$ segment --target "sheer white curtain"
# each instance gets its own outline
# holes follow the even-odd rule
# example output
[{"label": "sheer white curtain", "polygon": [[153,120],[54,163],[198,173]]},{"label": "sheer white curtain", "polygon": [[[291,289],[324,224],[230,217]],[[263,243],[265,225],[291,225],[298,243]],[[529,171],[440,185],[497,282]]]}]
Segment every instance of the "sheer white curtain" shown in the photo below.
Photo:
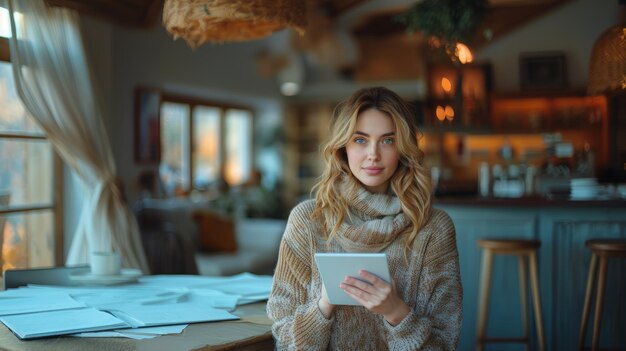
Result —
[{"label": "sheer white curtain", "polygon": [[91,74],[84,50],[77,14],[73,11],[56,7],[47,7],[42,0],[8,0],[13,35],[10,41],[11,58],[18,92],[28,111],[38,122],[61,157],[78,174],[83,186],[84,204],[77,229],[72,242],[66,264],[88,263],[90,250],[117,250],[121,253],[124,267],[139,268],[148,274],[148,267],[140,238],[138,227],[134,217],[125,203],[115,178],[115,164],[104,126],[98,99],[95,95]]}]

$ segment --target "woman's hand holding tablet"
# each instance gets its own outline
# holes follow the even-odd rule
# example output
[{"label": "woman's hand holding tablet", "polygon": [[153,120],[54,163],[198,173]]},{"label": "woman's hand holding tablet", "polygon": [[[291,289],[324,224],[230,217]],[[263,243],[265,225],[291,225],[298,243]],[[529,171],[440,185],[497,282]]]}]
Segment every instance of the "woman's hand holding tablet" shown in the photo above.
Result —
[{"label": "woman's hand holding tablet", "polygon": [[315,260],[326,290],[327,295],[330,303],[334,305],[361,305],[346,293],[340,286],[346,276],[350,276],[370,284],[358,274],[360,270],[364,270],[378,277],[387,282],[390,282],[390,276],[385,253],[315,253]]}]

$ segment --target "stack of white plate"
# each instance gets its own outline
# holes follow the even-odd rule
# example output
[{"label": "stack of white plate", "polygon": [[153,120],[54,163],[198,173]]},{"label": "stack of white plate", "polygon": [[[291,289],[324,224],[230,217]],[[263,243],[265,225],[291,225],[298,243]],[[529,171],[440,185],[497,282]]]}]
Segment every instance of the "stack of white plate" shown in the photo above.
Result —
[{"label": "stack of white plate", "polygon": [[601,187],[598,183],[596,178],[576,178],[571,180],[571,199],[576,200],[583,200],[592,199],[596,198],[599,194]]}]

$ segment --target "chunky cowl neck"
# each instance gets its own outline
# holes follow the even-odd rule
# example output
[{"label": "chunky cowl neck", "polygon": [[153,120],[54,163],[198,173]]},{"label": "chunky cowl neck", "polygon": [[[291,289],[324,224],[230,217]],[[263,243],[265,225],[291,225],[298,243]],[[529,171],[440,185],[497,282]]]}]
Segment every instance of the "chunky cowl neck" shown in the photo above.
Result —
[{"label": "chunky cowl neck", "polygon": [[342,180],[340,188],[341,194],[346,198],[348,205],[347,214],[339,228],[335,239],[342,249],[348,252],[378,252],[383,250],[399,236],[403,233],[410,223],[409,219],[402,211],[400,200],[391,189],[385,194],[372,194],[355,180],[347,177]]}]

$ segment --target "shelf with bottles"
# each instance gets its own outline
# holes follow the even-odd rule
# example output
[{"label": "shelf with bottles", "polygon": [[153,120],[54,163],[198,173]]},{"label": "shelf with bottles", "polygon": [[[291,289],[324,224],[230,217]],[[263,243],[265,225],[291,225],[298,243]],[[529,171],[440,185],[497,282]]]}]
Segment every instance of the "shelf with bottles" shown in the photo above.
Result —
[{"label": "shelf with bottles", "polygon": [[604,133],[607,127],[607,102],[604,96],[564,95],[560,96],[494,96],[491,100],[491,124],[494,131],[499,132],[527,132],[536,133],[572,130],[594,129]]},{"label": "shelf with bottles", "polygon": [[[519,178],[521,174],[526,175],[530,172],[529,177],[545,176],[555,179],[570,177],[592,177],[600,173],[608,164],[608,160],[604,140],[597,135],[584,131],[568,131],[561,133],[532,133],[516,134],[506,133],[496,134],[442,133],[426,134],[420,145],[425,154],[425,164],[438,169],[441,175],[440,180],[445,186],[438,191],[442,193],[461,193],[461,188],[479,191],[481,184],[481,175],[487,172],[480,167],[488,167],[490,180],[501,179],[496,192],[498,197],[520,196],[519,184],[510,183],[506,180]],[[524,197],[539,192],[528,188],[529,192],[524,191]],[[494,189],[490,189],[482,193],[489,193]]]}]

